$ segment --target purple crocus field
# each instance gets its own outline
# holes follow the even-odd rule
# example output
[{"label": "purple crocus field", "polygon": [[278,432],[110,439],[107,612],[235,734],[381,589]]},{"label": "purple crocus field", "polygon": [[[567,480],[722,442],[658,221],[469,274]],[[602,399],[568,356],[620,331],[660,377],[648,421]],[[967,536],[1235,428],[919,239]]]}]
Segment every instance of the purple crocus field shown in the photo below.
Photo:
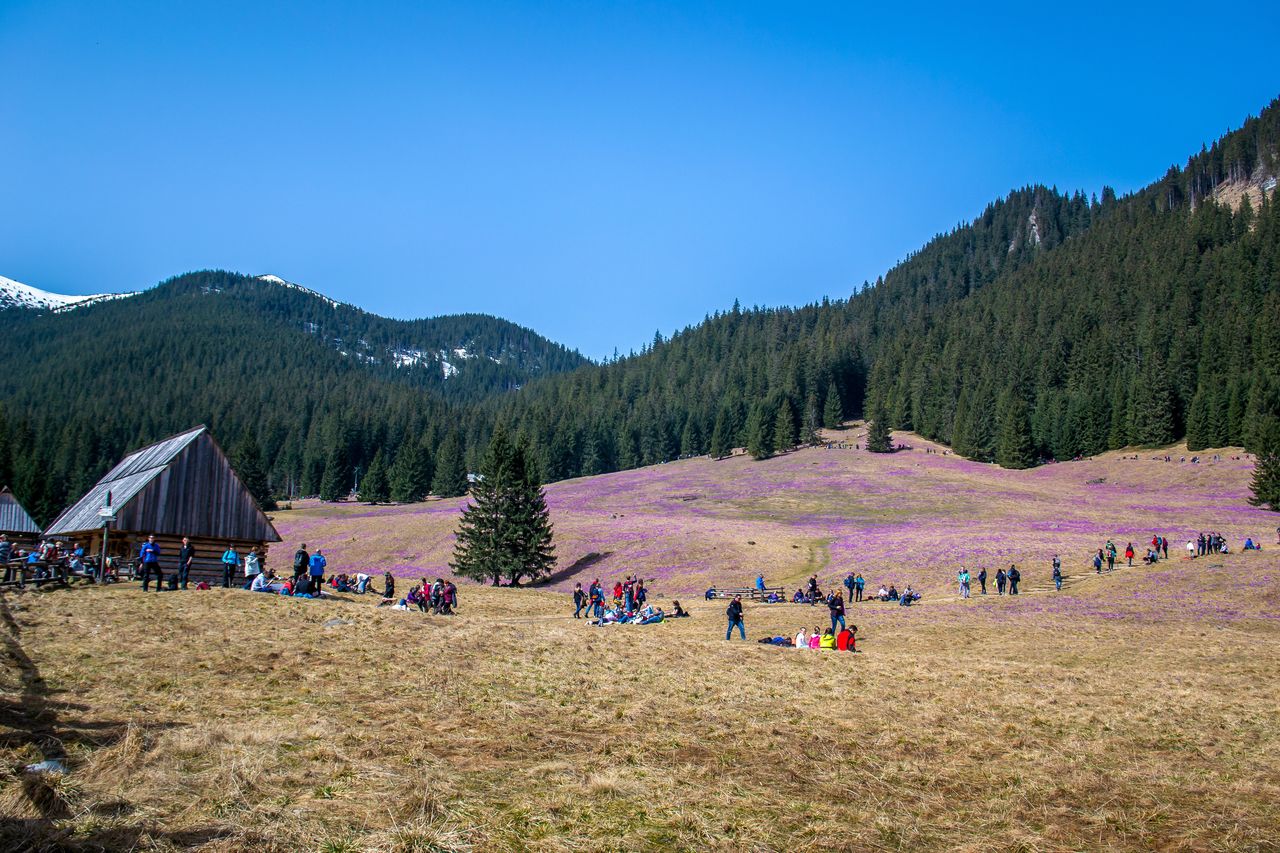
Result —
[{"label": "purple crocus field", "polygon": [[[690,595],[711,586],[747,586],[762,572],[769,583],[793,590],[815,572],[824,586],[838,582],[850,571],[862,573],[871,589],[882,583],[911,584],[929,596],[952,595],[956,569],[1018,565],[1029,593],[1048,587],[1051,556],[1060,553],[1070,583],[1092,573],[1091,556],[1110,537],[1122,553],[1130,541],[1140,554],[1155,533],[1169,537],[1172,560],[1153,569],[1135,570],[1112,598],[1037,597],[999,611],[1002,619],[1085,608],[1097,618],[1135,619],[1157,601],[1191,612],[1199,607],[1194,585],[1171,581],[1164,574],[1183,564],[1209,573],[1213,558],[1185,561],[1185,540],[1199,531],[1218,531],[1238,550],[1246,535],[1273,547],[1280,515],[1247,505],[1248,485],[1254,463],[1237,449],[1221,450],[1221,462],[1179,462],[1183,449],[1122,454],[1016,472],[957,458],[912,434],[896,436],[915,448],[890,455],[821,447],[796,451],[759,463],[741,455],[718,461],[700,458],[549,485],[546,491],[556,533],[558,566],[549,586],[563,591],[597,577],[608,581],[639,573],[657,595]],[[458,514],[465,498],[401,506],[303,503],[274,517],[284,542],[271,548],[272,562],[283,567],[299,543],[325,549],[331,571],[392,572],[404,578],[447,574]],[[1241,595],[1239,608],[1215,604],[1223,617],[1244,614],[1275,617],[1275,597]],[[1251,564],[1278,572],[1270,547]],[[1236,581],[1273,590],[1270,573]],[[854,443],[862,436],[849,430],[840,436]]]}]

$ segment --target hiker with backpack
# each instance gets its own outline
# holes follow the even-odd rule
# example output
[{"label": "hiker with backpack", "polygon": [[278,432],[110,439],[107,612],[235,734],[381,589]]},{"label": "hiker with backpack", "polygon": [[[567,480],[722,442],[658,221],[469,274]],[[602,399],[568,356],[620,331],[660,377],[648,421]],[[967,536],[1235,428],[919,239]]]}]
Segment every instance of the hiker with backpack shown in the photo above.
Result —
[{"label": "hiker with backpack", "polygon": [[295,552],[293,564],[293,568],[294,572],[293,579],[295,581],[308,571],[310,563],[310,554],[308,553],[306,544],[302,543],[299,549]]},{"label": "hiker with backpack", "polygon": [[1006,575],[1009,583],[1009,595],[1018,595],[1018,585],[1021,579],[1020,573],[1015,565],[1011,565]]}]

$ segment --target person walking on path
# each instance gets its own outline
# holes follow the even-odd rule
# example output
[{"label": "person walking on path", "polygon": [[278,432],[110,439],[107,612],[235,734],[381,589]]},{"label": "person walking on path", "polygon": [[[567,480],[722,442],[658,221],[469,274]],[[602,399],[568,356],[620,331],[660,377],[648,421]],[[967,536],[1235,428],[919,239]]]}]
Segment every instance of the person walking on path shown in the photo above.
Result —
[{"label": "person walking on path", "polygon": [[309,574],[314,588],[318,591],[323,580],[327,563],[327,559],[325,558],[321,549],[317,549],[317,552],[311,556],[309,566]]},{"label": "person walking on path", "polygon": [[188,590],[189,574],[195,553],[195,548],[191,545],[188,537],[182,538],[182,546],[179,552],[177,572],[178,576],[178,585],[183,590]]},{"label": "person walking on path", "polygon": [[304,574],[308,571],[310,560],[310,554],[308,553],[306,544],[302,543],[300,547],[295,553],[293,567],[294,573],[293,578],[295,582]]},{"label": "person walking on path", "polygon": [[576,619],[581,618],[580,614],[586,605],[586,594],[584,593],[580,581],[575,586],[573,594],[573,598],[575,609],[573,616]]},{"label": "person walking on path", "polygon": [[156,544],[154,535],[150,535],[147,541],[141,547],[139,553],[144,593],[148,591],[148,587],[152,574],[154,573],[157,586],[156,591],[162,591],[163,577],[159,562],[160,554],[160,547]]},{"label": "person walking on path", "polygon": [[845,626],[845,605],[842,597],[840,593],[836,593],[828,603],[831,620],[831,629],[833,634],[835,633],[837,623],[842,630]]},{"label": "person walking on path", "polygon": [[1112,541],[1108,540],[1106,544],[1106,559],[1109,572],[1113,571],[1116,557],[1116,547]]},{"label": "person walking on path", "polygon": [[1020,571],[1012,564],[1007,574],[1010,590],[1009,595],[1018,595],[1018,585],[1020,581]]},{"label": "person walking on path", "polygon": [[997,570],[996,579],[995,577],[998,595],[1003,596],[1005,593],[1005,589],[1007,578],[1007,576],[1002,568]]},{"label": "person walking on path", "polygon": [[729,604],[726,611],[728,622],[726,633],[726,640],[730,640],[732,631],[735,626],[739,629],[741,640],[746,640],[744,623],[743,608],[740,595],[737,595]]},{"label": "person walking on path", "polygon": [[987,572],[985,567],[981,567],[978,575],[978,579],[980,586],[980,594],[985,596],[987,593],[986,585],[987,579]]},{"label": "person walking on path", "polygon": [[221,559],[223,570],[223,588],[230,588],[234,573],[239,564],[239,556],[233,544],[229,544]]},{"label": "person walking on path", "polygon": [[1060,591],[1062,587],[1061,561],[1056,554],[1053,561],[1052,575],[1056,590]]},{"label": "person walking on path", "polygon": [[1135,550],[1132,541],[1126,545],[1125,556],[1129,567],[1133,567],[1133,561],[1135,554]]},{"label": "person walking on path", "polygon": [[967,568],[962,567],[957,576],[960,597],[967,600],[970,596],[970,583],[971,585],[970,575]]},{"label": "person walking on path", "polygon": [[1100,575],[1102,570],[1103,556],[1103,552],[1100,548],[1093,558],[1093,565],[1095,569],[1095,573]]}]

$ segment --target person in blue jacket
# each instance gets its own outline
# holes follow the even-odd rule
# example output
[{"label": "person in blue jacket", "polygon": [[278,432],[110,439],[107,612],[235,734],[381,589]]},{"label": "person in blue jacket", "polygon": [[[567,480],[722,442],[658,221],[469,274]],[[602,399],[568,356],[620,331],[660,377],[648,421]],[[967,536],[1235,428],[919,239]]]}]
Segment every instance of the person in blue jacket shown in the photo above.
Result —
[{"label": "person in blue jacket", "polygon": [[321,549],[317,549],[316,553],[310,557],[309,573],[313,589],[319,593],[327,565],[327,561]]},{"label": "person in blue jacket", "polygon": [[156,544],[154,535],[150,535],[145,543],[139,549],[139,559],[143,584],[143,591],[147,592],[153,572],[156,580],[156,591],[160,593],[163,583],[163,579],[159,561],[160,555],[160,547]]},{"label": "person in blue jacket", "polygon": [[223,571],[223,588],[230,588],[239,563],[239,556],[233,545],[229,544],[221,559]]}]

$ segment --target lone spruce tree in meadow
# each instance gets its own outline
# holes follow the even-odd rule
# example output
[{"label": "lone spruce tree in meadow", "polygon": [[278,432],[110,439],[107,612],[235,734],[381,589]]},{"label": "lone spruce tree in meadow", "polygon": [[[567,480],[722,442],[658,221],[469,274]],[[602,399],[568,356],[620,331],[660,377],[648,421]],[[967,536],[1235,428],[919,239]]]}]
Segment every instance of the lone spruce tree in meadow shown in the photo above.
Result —
[{"label": "lone spruce tree in meadow", "polygon": [[879,453],[888,453],[893,452],[892,438],[888,418],[887,407],[881,402],[876,408],[868,427],[867,448],[870,452]]},{"label": "lone spruce tree in meadow", "polygon": [[368,469],[359,484],[359,500],[368,503],[378,503],[387,501],[389,497],[389,489],[387,469],[381,448],[379,449],[371,461]]},{"label": "lone spruce tree in meadow", "polygon": [[1257,458],[1251,484],[1252,495],[1248,501],[1254,506],[1265,507],[1280,513],[1280,418],[1271,416],[1265,418],[1256,429],[1255,453]]},{"label": "lone spruce tree in meadow", "polygon": [[504,579],[515,587],[526,579],[535,581],[547,577],[555,563],[552,527],[542,488],[526,446],[510,440],[504,428],[498,426],[482,459],[478,478],[472,489],[471,502],[464,510],[459,525],[452,568],[456,574],[479,581],[490,580],[495,587]]}]

